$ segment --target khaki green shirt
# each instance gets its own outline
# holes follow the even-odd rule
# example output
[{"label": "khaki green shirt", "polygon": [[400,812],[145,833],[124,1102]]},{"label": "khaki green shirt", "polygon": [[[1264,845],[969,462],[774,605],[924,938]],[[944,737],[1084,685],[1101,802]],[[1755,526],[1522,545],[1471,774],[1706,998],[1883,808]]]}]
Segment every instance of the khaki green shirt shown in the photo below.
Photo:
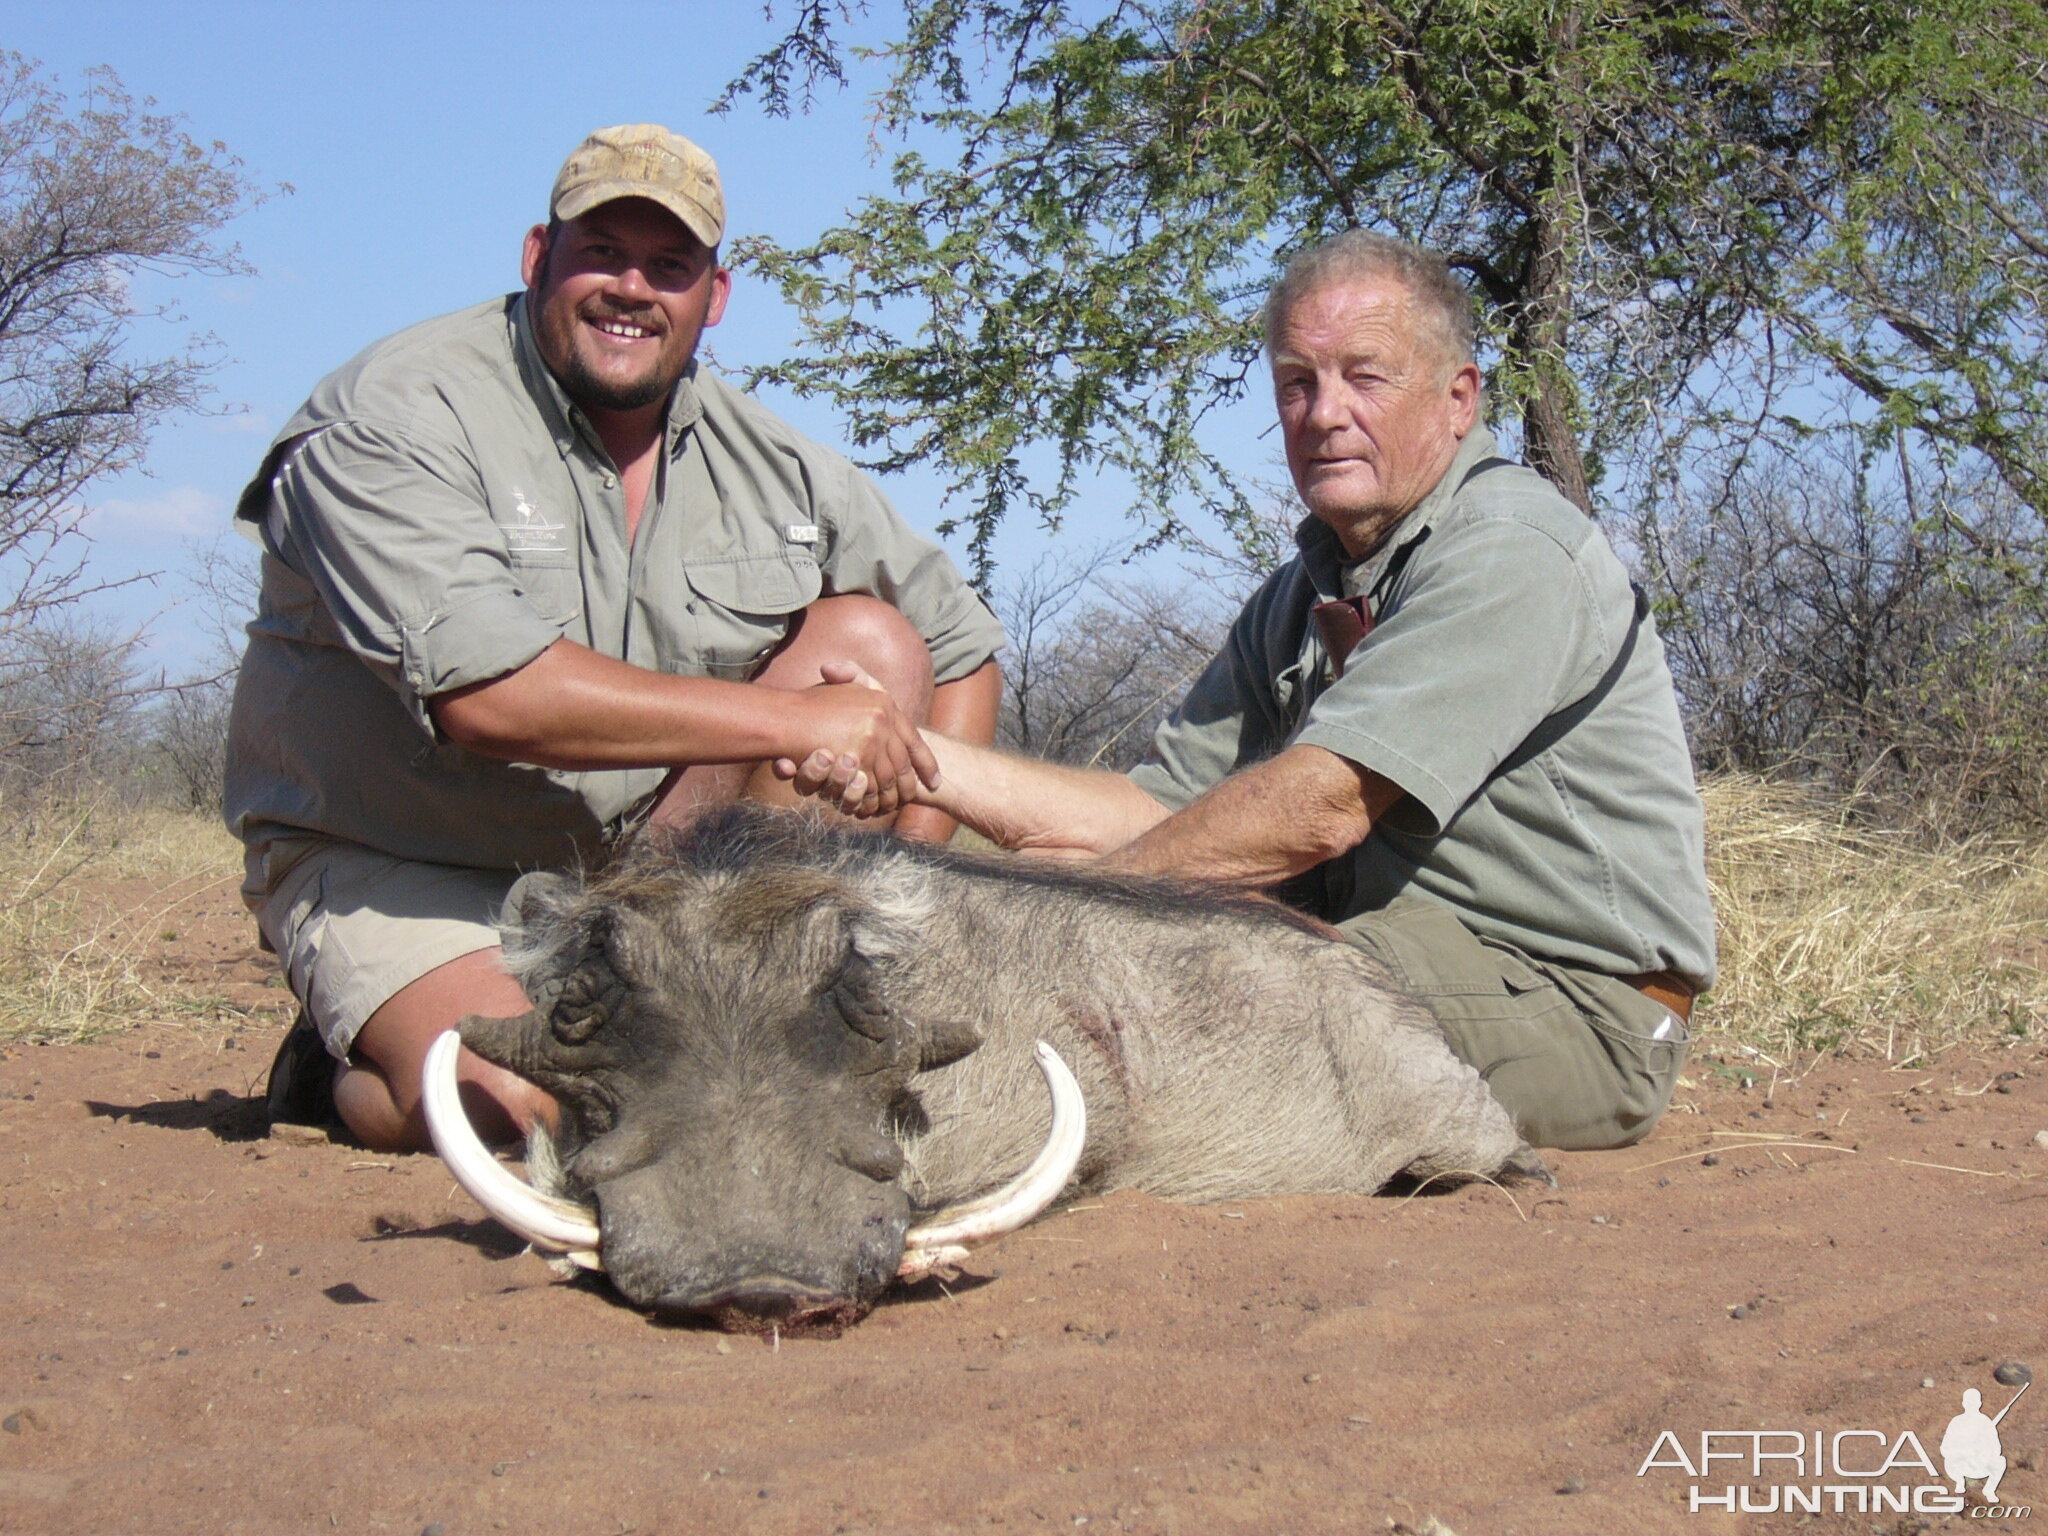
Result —
[{"label": "khaki green shirt", "polygon": [[[1670,969],[1705,985],[1715,972],[1713,922],[1704,869],[1702,816],[1671,678],[1652,622],[1636,616],[1630,579],[1594,524],[1532,470],[1504,465],[1464,477],[1497,449],[1484,427],[1469,434],[1443,481],[1369,558],[1349,566],[1336,536],[1315,518],[1302,523],[1298,554],[1247,603],[1221,650],[1159,733],[1133,781],[1176,810],[1227,775],[1299,742],[1319,746],[1390,779],[1407,793],[1359,848],[1323,868],[1331,921],[1379,908],[1406,890],[1445,902],[1475,931],[1542,957],[1622,976]],[[1373,590],[1392,569],[1376,601],[1376,624],[1335,680],[1307,612],[1315,602]]]},{"label": "khaki green shirt", "polygon": [[489,759],[437,736],[428,707],[434,696],[517,670],[561,636],[643,668],[686,676],[740,680],[785,636],[792,616],[822,594],[869,593],[895,606],[927,638],[940,682],[967,676],[1001,648],[1001,627],[940,549],[911,533],[869,477],[695,366],[671,395],[664,459],[630,545],[623,490],[609,455],[538,356],[518,295],[418,325],[374,345],[321,383],[279,436],[237,509],[264,544],[261,599],[240,675],[230,731],[225,815],[259,860],[270,842],[309,833],[352,840],[403,858],[488,868],[558,866],[613,841],[664,778],[663,768],[572,773]]}]

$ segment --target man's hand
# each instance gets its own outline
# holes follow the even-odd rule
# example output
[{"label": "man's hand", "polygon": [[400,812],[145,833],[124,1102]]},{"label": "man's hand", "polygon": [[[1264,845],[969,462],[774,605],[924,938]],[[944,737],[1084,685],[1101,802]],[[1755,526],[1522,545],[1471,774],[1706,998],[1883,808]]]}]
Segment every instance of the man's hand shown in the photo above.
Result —
[{"label": "man's hand", "polygon": [[921,735],[874,679],[851,662],[826,662],[820,669],[823,682],[792,696],[805,702],[798,711],[796,737],[822,743],[801,760],[779,755],[772,765],[777,776],[789,781],[799,794],[819,799],[854,817],[867,818],[891,815],[901,806],[917,803],[940,783],[938,763]]}]

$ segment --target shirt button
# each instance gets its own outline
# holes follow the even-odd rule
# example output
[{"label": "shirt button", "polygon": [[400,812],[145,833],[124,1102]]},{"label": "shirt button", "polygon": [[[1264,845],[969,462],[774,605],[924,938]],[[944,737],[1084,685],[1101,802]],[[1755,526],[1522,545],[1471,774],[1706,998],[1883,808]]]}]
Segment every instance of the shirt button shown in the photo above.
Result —
[{"label": "shirt button", "polygon": [[607,473],[603,478],[603,484],[604,488],[609,489],[615,488],[617,483],[616,478],[613,474]]}]

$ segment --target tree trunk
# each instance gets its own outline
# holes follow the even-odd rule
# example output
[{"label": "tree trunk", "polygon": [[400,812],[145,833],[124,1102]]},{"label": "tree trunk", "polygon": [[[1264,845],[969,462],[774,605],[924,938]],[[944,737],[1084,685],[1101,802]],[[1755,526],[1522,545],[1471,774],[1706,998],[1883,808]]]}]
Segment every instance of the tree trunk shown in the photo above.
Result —
[{"label": "tree trunk", "polygon": [[1558,220],[1549,215],[1557,194],[1548,193],[1544,215],[1533,221],[1531,255],[1525,266],[1526,280],[1509,341],[1526,373],[1526,394],[1521,408],[1527,462],[1590,516],[1594,510],[1583,455],[1574,424],[1575,387],[1565,357],[1568,298],[1568,278]]},{"label": "tree trunk", "polygon": [[1526,404],[1523,415],[1526,450],[1529,463],[1587,515],[1595,515],[1580,445],[1572,428],[1569,411],[1549,381],[1538,378],[1536,395]]},{"label": "tree trunk", "polygon": [[1577,384],[1567,361],[1571,277],[1565,236],[1577,200],[1573,177],[1584,147],[1582,125],[1573,106],[1581,99],[1578,77],[1579,14],[1567,7],[1553,36],[1552,71],[1565,78],[1568,86],[1557,94],[1565,115],[1555,126],[1568,151],[1561,159],[1574,170],[1544,176],[1532,225],[1523,299],[1515,329],[1530,388],[1523,407],[1525,449],[1531,465],[1591,517],[1594,507],[1576,426]]}]

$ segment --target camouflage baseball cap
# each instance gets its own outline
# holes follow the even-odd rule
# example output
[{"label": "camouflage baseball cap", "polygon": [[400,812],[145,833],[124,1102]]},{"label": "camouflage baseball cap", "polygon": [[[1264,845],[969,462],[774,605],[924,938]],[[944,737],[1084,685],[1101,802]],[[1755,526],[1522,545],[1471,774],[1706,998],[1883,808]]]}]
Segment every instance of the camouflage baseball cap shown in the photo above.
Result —
[{"label": "camouflage baseball cap", "polygon": [[551,213],[562,221],[576,218],[607,201],[633,197],[650,199],[673,213],[707,246],[717,245],[723,231],[726,210],[715,161],[697,145],[657,124],[631,124],[604,128],[593,133],[568,157],[555,181],[550,202]]}]

